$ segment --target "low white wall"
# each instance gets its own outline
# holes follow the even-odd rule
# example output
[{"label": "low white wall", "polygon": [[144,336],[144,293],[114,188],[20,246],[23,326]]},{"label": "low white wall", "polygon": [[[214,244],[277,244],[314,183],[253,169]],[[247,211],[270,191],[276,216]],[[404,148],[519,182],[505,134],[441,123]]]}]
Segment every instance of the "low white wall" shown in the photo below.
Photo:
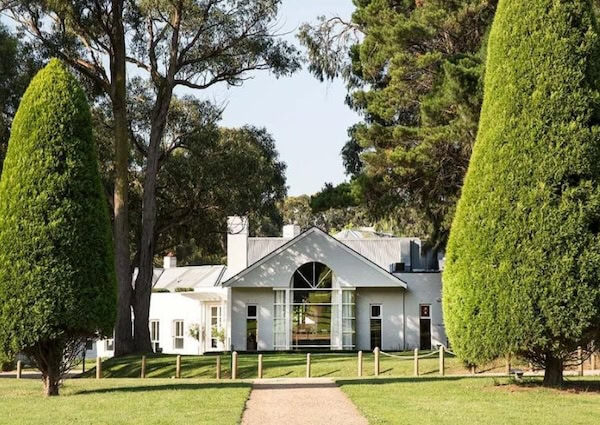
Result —
[{"label": "low white wall", "polygon": [[441,301],[442,291],[441,273],[437,272],[430,273],[401,273],[395,274],[408,284],[405,303],[407,323],[406,324],[406,344],[405,349],[410,349],[419,348],[420,342],[420,316],[419,305],[423,304],[427,304],[431,305],[431,341],[432,349],[441,344],[447,347],[447,339],[444,326]]},{"label": "low white wall", "polygon": [[258,350],[273,350],[273,315],[274,293],[272,289],[268,288],[232,288],[231,293],[231,343],[236,351],[245,351],[247,346],[246,335],[246,319],[247,305],[252,304],[257,305],[258,325],[258,331],[257,346]]},{"label": "low white wall", "polygon": [[370,308],[371,304],[382,304],[382,345],[381,349],[385,351],[396,351],[401,350],[404,344],[403,331],[403,294],[404,290],[401,288],[389,289],[391,288],[358,288],[356,291],[356,342],[358,350],[370,350]]}]

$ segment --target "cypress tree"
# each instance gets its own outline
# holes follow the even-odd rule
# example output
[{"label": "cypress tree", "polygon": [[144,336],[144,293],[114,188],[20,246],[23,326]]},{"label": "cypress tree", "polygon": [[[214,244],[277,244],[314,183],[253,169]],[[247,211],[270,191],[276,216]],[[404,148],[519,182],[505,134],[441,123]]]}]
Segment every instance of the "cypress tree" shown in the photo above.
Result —
[{"label": "cypress tree", "polygon": [[57,395],[59,382],[87,338],[113,331],[116,302],[116,287],[109,216],[101,184],[92,133],[91,116],[85,96],[78,82],[58,60],[53,60],[36,75],[24,95],[14,120],[0,185],[0,332],[0,349],[9,352],[25,352],[42,372],[46,395]]},{"label": "cypress tree", "polygon": [[443,293],[445,320],[449,338],[458,355],[469,363],[478,364],[509,353],[519,354],[545,369],[544,385],[562,384],[562,372],[578,346],[589,346],[600,339],[600,145],[599,40],[590,0],[501,0],[490,33],[484,90],[484,99],[477,138],[449,239]]}]

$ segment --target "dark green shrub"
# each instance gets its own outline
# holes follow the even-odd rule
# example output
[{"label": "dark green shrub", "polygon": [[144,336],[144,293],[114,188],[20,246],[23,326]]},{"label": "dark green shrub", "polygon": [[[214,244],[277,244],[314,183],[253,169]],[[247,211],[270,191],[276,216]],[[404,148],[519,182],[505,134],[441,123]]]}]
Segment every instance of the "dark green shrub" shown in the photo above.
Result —
[{"label": "dark green shrub", "polygon": [[517,353],[546,369],[545,383],[552,385],[562,382],[562,370],[578,345],[585,346],[599,336],[600,320],[600,146],[599,39],[590,1],[584,0],[541,0],[517,1],[501,0],[490,35],[483,106],[477,139],[451,231],[444,275],[444,309],[447,332],[454,349],[463,360],[476,365],[508,353]]},{"label": "dark green shrub", "polygon": [[58,382],[86,339],[112,332],[116,308],[116,288],[109,216],[100,180],[92,132],[90,111],[84,94],[77,81],[58,60],[52,60],[32,81],[23,98],[14,120],[0,186],[0,324],[0,347],[7,352],[25,352],[42,372],[48,396],[58,394]]}]

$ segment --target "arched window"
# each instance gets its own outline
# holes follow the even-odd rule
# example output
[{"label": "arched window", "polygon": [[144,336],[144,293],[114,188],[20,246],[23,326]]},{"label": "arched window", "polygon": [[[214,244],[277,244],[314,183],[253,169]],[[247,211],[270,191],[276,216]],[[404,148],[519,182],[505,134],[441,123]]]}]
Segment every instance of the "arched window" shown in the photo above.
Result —
[{"label": "arched window", "polygon": [[332,320],[332,290],[333,274],[331,269],[324,264],[317,262],[311,262],[303,265],[296,270],[291,280],[292,294],[292,344],[296,347],[327,347],[331,346]]}]

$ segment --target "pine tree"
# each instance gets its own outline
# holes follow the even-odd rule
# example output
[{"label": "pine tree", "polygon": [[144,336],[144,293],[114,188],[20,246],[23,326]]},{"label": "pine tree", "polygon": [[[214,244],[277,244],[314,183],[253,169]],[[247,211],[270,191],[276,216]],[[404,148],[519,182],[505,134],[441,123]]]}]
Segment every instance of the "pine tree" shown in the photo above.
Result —
[{"label": "pine tree", "polygon": [[516,353],[545,368],[544,385],[561,384],[563,367],[571,361],[577,346],[588,346],[600,333],[600,120],[599,65],[600,43],[590,0],[500,0],[489,40],[483,105],[478,135],[450,235],[444,281],[444,310],[447,332],[457,354],[467,362],[477,364],[510,353]]},{"label": "pine tree", "polygon": [[32,81],[23,98],[15,117],[0,186],[0,347],[4,351],[25,352],[42,372],[46,395],[57,395],[59,382],[87,338],[113,331],[116,302],[116,289],[113,254],[108,211],[99,176],[89,108],[84,94],[77,81],[58,60],[52,60]]}]

